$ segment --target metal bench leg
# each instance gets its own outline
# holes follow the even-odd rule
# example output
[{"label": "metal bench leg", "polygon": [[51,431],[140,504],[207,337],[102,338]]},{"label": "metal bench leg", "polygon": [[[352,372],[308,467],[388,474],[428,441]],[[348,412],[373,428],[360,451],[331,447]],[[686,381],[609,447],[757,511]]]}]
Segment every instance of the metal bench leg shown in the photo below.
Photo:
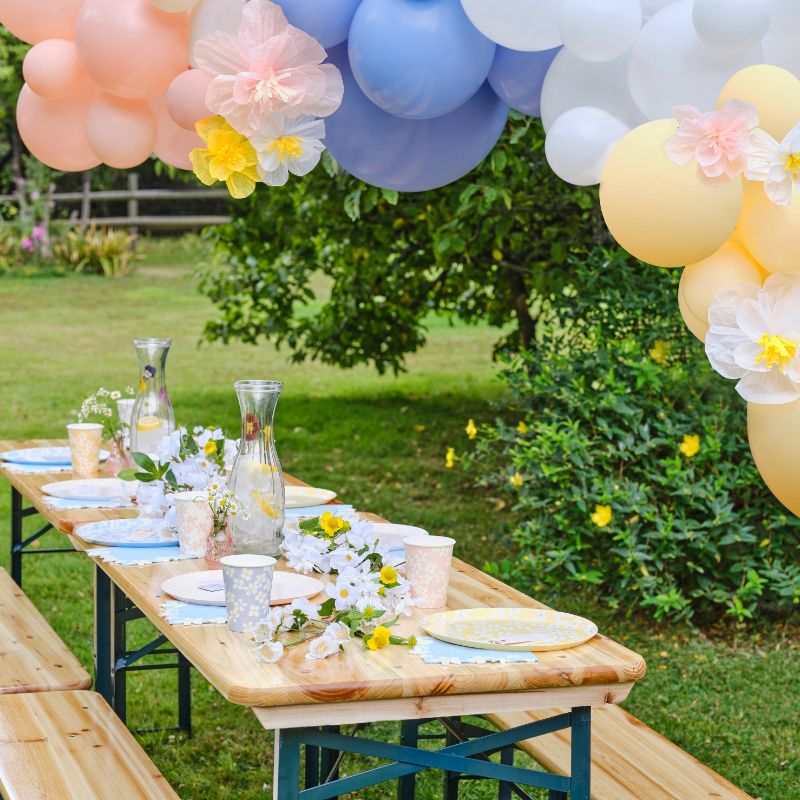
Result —
[{"label": "metal bench leg", "polygon": [[178,690],[179,712],[179,729],[191,737],[192,733],[191,698],[191,664],[182,653],[178,653]]},{"label": "metal bench leg", "polygon": [[127,704],[127,673],[125,668],[119,668],[125,660],[127,655],[127,622],[121,613],[126,607],[126,598],[124,593],[115,585],[113,589],[113,609],[114,613],[113,640],[113,708],[122,722],[126,724]]},{"label": "metal bench leg", "polygon": [[[452,772],[445,772],[444,779],[444,794],[445,800],[458,800],[459,796],[459,788],[460,774]],[[448,727],[445,734],[445,746],[449,747],[456,744],[460,741]]]},{"label": "metal bench leg", "polygon": [[[511,800],[512,796],[512,783],[502,781],[499,783],[498,794],[498,800]],[[504,749],[500,753],[500,763],[509,766],[514,766],[514,747],[509,747]]]},{"label": "metal bench leg", "polygon": [[11,490],[11,574],[12,578],[17,585],[22,587],[22,549],[21,551],[23,518],[22,496],[12,485]]},{"label": "metal bench leg", "polygon": [[[401,722],[400,744],[404,746],[416,748],[418,746],[420,725],[423,723],[419,720],[406,720]],[[398,800],[415,800],[416,786],[416,774],[409,774],[398,779]]]},{"label": "metal bench leg", "polygon": [[300,793],[300,761],[301,741],[296,730],[275,730],[275,783],[273,787],[273,800],[298,800]]}]

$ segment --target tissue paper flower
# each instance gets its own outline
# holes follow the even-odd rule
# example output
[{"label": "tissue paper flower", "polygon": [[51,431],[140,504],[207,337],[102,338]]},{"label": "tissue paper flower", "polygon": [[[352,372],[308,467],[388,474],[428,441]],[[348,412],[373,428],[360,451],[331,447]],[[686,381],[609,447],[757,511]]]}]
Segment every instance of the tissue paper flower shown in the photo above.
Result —
[{"label": "tissue paper flower", "polygon": [[258,157],[258,173],[262,181],[269,186],[282,186],[288,181],[289,173],[298,176],[303,176],[311,172],[318,164],[325,147],[321,140],[325,137],[325,123],[308,115],[293,119],[277,115],[267,119],[250,138]]},{"label": "tissue paper flower", "polygon": [[800,123],[797,124],[780,143],[763,130],[757,130],[746,174],[748,180],[764,182],[766,195],[774,203],[784,207],[791,203],[793,187],[800,186]]},{"label": "tissue paper flower", "polygon": [[209,186],[219,181],[225,181],[231,196],[237,199],[243,199],[252,194],[259,179],[256,166],[258,161],[255,150],[246,137],[236,131],[221,117],[213,117],[197,123],[196,128],[199,135],[206,145],[205,149],[194,149],[189,153],[195,175],[204,184]]}]

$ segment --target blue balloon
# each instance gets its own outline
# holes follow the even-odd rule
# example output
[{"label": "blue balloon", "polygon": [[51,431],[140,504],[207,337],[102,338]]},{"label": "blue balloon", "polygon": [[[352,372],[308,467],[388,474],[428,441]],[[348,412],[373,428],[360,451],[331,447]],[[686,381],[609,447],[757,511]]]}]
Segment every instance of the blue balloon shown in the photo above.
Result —
[{"label": "blue balloon", "polygon": [[496,96],[487,82],[460,108],[450,114],[429,120],[409,120],[393,116],[379,109],[360,89],[349,66],[346,47],[342,46],[331,52],[329,59],[341,70],[344,83],[344,98],[341,107],[326,120],[326,143],[331,153],[343,168],[363,181],[382,188],[408,192],[425,191],[443,186],[460,178],[469,172],[490,153],[503,131],[508,115],[508,107]]},{"label": "blue balloon", "polygon": [[290,24],[303,30],[318,40],[323,47],[330,48],[342,43],[348,38],[349,29],[360,0],[274,0],[282,8]]},{"label": "blue balloon", "polygon": [[489,81],[494,91],[512,108],[530,116],[541,116],[540,104],[543,82],[553,60],[561,48],[532,52],[517,51],[498,46],[494,62],[489,75]]},{"label": "blue balloon", "polygon": [[480,33],[468,19],[459,0],[362,0],[351,25],[349,40],[349,55],[354,75],[363,92],[384,111],[394,115],[412,119],[429,119],[447,114],[465,104],[486,80],[494,58],[496,45]]}]

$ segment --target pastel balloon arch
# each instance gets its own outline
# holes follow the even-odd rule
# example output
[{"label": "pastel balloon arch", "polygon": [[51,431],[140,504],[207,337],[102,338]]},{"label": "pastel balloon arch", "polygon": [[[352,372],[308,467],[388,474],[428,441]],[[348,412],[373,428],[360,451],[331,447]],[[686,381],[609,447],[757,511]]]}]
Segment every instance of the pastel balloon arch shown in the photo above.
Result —
[{"label": "pastel balloon arch", "polygon": [[248,197],[260,183],[278,187],[315,169],[326,146],[344,169],[370,184],[398,191],[434,190],[467,174],[492,150],[502,133],[510,109],[543,119],[548,162],[561,179],[579,185],[600,185],[601,208],[612,235],[633,255],[658,267],[684,267],[677,302],[689,330],[704,342],[712,367],[732,381],[749,405],[749,436],[754,458],[768,486],[791,511],[800,513],[800,287],[800,3],[791,0],[391,0],[0,0],[0,22],[33,47],[26,58],[17,114],[19,131],[31,154],[60,171],[86,170],[103,163],[118,168],[132,168],[154,154],[173,167],[192,170],[207,186],[223,181],[235,198]]}]

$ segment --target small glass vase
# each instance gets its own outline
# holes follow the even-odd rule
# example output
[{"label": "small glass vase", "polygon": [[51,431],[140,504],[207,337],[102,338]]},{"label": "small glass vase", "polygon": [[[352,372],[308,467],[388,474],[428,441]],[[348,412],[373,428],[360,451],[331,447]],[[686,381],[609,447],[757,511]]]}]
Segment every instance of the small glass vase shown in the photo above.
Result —
[{"label": "small glass vase", "polygon": [[104,472],[111,477],[116,477],[122,471],[134,466],[128,452],[125,448],[123,443],[113,440],[109,445],[110,455],[103,465]]},{"label": "small glass vase", "polygon": [[142,452],[152,456],[156,452],[161,441],[176,429],[173,408],[167,391],[165,373],[167,355],[172,343],[172,339],[134,339],[133,343],[137,353],[140,369],[140,379],[130,421],[130,452]]},{"label": "small glass vase", "polygon": [[207,565],[216,569],[220,568],[220,562],[223,557],[233,554],[234,550],[233,543],[232,527],[230,523],[226,522],[223,528],[215,530],[207,537],[205,559]]},{"label": "small glass vase", "polygon": [[277,453],[274,434],[274,417],[282,386],[278,381],[238,381],[234,386],[239,400],[242,419],[242,433],[238,451],[229,480],[229,488],[236,494],[246,513],[235,518],[233,528],[234,553],[280,557],[283,534],[285,499],[284,479]]}]

